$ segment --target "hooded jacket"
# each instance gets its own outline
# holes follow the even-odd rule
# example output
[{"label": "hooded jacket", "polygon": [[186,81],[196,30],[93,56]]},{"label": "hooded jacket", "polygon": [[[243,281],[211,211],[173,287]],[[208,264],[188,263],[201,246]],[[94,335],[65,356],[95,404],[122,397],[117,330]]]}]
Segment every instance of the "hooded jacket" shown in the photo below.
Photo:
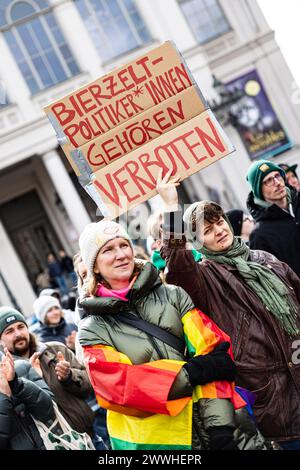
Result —
[{"label": "hooded jacket", "polygon": [[0,392],[0,449],[21,450],[41,450],[45,449],[44,444],[36,427],[30,415],[45,423],[55,417],[52,403],[53,395],[44,381],[30,365],[28,361],[18,360],[15,363],[16,378],[14,380],[12,394],[10,397]]},{"label": "hooded jacket", "polygon": [[250,192],[247,202],[248,209],[257,224],[250,236],[249,245],[251,249],[263,250],[272,254],[281,261],[286,262],[300,278],[300,194],[291,188],[290,189],[292,199],[291,204],[295,218],[288,212],[283,210],[275,204],[266,208],[259,205],[254,202],[253,192]]},{"label": "hooded jacket", "polygon": [[206,354],[222,341],[228,341],[228,337],[211,322],[204,314],[194,307],[190,297],[179,287],[162,285],[158,271],[149,261],[144,266],[129,294],[127,302],[112,297],[95,297],[81,302],[88,315],[79,324],[79,340],[84,349],[86,364],[99,404],[108,409],[108,427],[113,449],[180,449],[203,448],[205,440],[205,426],[235,426],[234,410],[232,403],[238,408],[244,407],[244,403],[236,393],[233,384],[226,382],[215,382],[192,389],[184,364],[186,360],[181,353],[162,341],[114,318],[114,314],[128,311],[180,338],[185,338],[189,355]]},{"label": "hooded jacket", "polygon": [[[264,436],[272,440],[282,441],[300,438],[300,362],[297,358],[296,350],[300,338],[291,338],[280,326],[273,314],[267,310],[257,296],[244,281],[234,267],[217,263],[211,260],[205,260],[200,263],[195,262],[189,250],[185,250],[185,241],[181,234],[170,234],[169,238],[166,233],[161,252],[167,261],[168,272],[166,281],[182,287],[188,292],[194,302],[225,332],[231,336],[237,372],[236,383],[255,393],[256,399],[253,408],[258,427]],[[250,250],[250,260],[270,268],[289,288],[294,301],[300,308],[300,280],[288,265],[279,261],[269,253]],[[300,314],[296,325],[300,326]]]}]

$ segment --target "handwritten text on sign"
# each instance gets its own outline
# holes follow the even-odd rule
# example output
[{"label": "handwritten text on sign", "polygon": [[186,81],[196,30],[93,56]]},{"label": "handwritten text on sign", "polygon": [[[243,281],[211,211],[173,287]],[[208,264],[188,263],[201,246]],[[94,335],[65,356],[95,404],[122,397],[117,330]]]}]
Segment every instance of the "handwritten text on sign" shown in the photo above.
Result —
[{"label": "handwritten text on sign", "polygon": [[[82,154],[87,161],[92,171],[96,171],[138,148],[187,121],[204,111],[204,106],[195,87],[191,87],[158,105],[151,108],[102,136],[84,145],[80,149]],[[69,144],[66,144],[63,148],[67,156]]]},{"label": "handwritten text on sign", "polygon": [[55,118],[66,136],[74,147],[79,147],[85,143],[105,133],[129,119],[192,86],[191,78],[182,61],[181,57],[170,42],[166,42],[161,46],[130,63],[100,78],[70,95],[44,108],[47,114],[51,113]]},{"label": "handwritten text on sign", "polygon": [[161,167],[164,173],[171,169],[173,176],[180,175],[182,180],[230,153],[234,150],[210,110],[208,110],[152,141],[144,146],[119,159],[95,173],[93,183],[100,195],[103,202],[111,213],[111,217],[114,218],[143,202],[156,194],[156,182],[158,171]]}]

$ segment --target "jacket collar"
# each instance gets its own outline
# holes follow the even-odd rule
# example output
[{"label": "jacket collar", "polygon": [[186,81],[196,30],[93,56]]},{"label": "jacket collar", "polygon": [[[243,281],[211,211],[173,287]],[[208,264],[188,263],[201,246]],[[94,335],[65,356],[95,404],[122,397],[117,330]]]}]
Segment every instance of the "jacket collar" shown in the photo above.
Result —
[{"label": "jacket collar", "polygon": [[[161,284],[158,270],[153,266],[151,262],[145,262],[139,261],[141,265],[142,269],[128,295],[129,302],[135,304],[157,286]],[[95,297],[91,298],[86,298],[80,302],[87,315],[91,315],[114,314],[118,312],[122,309],[126,308],[127,302],[111,297]]]},{"label": "jacket collar", "polygon": [[[283,210],[275,204],[268,207],[263,207],[255,203],[254,198],[253,192],[251,191],[248,196],[247,201],[247,207],[250,213],[256,222],[259,222],[265,220],[276,220],[288,218],[292,217],[288,212]],[[293,188],[289,186],[292,202],[292,206],[295,214],[297,208],[299,204],[299,193]]]}]

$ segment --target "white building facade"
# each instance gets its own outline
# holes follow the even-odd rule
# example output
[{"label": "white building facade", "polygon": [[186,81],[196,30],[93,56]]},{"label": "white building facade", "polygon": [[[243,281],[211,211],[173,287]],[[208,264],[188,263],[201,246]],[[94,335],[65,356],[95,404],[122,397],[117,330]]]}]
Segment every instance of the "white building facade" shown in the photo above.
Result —
[{"label": "white building facade", "polygon": [[[0,304],[12,304],[19,307],[26,315],[31,312],[36,293],[35,278],[46,265],[47,252],[56,252],[62,247],[70,256],[78,250],[78,236],[85,225],[96,218],[96,207],[82,189],[58,146],[54,132],[43,112],[45,105],[73,91],[88,82],[167,40],[173,40],[183,55],[205,97],[210,101],[217,97],[212,85],[212,74],[227,83],[253,70],[257,71],[276,114],[292,143],[292,148],[274,157],[277,162],[297,163],[300,153],[300,108],[299,91],[270,29],[255,0],[4,0],[0,0]],[[237,149],[235,153],[190,178],[183,185],[183,202],[190,202],[202,198],[216,198],[226,207],[244,208],[248,190],[245,175],[251,161],[239,133],[231,124],[225,130]]]}]

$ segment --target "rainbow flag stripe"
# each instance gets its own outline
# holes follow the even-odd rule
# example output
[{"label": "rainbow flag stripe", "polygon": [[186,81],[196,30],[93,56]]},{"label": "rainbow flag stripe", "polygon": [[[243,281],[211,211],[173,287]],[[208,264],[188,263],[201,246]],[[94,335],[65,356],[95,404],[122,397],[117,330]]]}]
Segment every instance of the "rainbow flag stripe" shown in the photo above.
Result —
[{"label": "rainbow flag stripe", "polygon": [[[132,364],[129,358],[124,354],[117,351],[112,346],[100,345],[83,345],[86,365],[97,399],[100,405],[108,410],[107,423],[113,449],[117,450],[158,449],[191,449],[192,443],[192,404],[202,398],[226,398],[231,400],[236,408],[245,406],[245,401],[234,391],[234,384],[226,382],[216,382],[194,388],[193,396],[183,398],[175,400],[168,400],[170,389],[185,362],[165,359],[143,364]],[[207,317],[199,309],[193,309],[185,314],[182,319],[185,337],[190,356],[206,354],[222,341],[230,341],[229,337],[224,333]]]},{"label": "rainbow flag stripe", "polygon": [[[226,341],[230,343],[229,353],[233,359],[233,356],[231,342],[229,336],[216,326],[217,325],[199,309],[195,308],[184,315],[182,320],[188,352],[191,357],[195,355],[203,355],[209,353],[220,343]],[[246,405],[245,401],[241,397],[235,390],[234,383],[222,381],[217,381],[201,386],[194,387],[193,400],[197,401],[202,398],[230,398],[236,410]]]}]

